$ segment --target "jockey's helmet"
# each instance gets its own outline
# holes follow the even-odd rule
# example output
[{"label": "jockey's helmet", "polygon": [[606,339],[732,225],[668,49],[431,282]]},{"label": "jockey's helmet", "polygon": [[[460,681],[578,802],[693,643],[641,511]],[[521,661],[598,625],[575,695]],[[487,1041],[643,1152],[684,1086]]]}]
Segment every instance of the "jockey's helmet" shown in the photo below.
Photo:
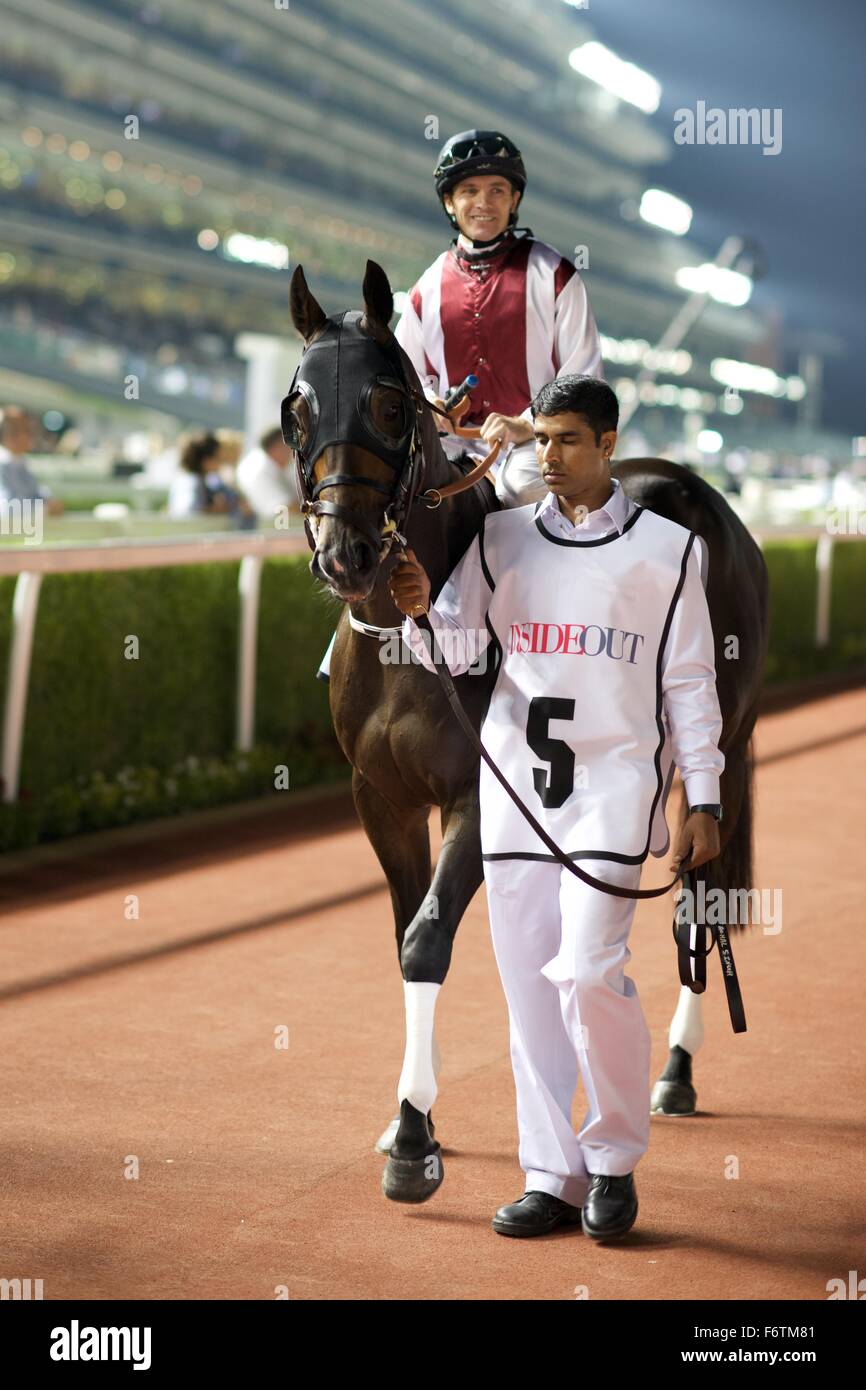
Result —
[{"label": "jockey's helmet", "polygon": [[[500,132],[489,130],[469,130],[453,136],[447,141],[440,152],[434,174],[436,191],[444,208],[444,195],[470,175],[499,174],[508,179],[522,196],[528,179],[520,151],[510,139]],[[516,209],[511,215],[510,224],[516,223],[517,215]],[[457,220],[445,210],[453,225]]]}]

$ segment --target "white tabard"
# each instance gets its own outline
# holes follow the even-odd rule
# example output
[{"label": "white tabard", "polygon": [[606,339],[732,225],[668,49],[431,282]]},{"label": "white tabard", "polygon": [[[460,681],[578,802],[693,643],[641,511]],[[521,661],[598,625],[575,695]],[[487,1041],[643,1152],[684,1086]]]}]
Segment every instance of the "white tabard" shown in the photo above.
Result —
[{"label": "white tabard", "polygon": [[[669,840],[663,809],[674,770],[662,692],[663,654],[695,534],[649,510],[638,507],[620,532],[590,541],[568,540],[546,529],[537,504],[488,513],[480,539],[481,564],[492,594],[485,619],[500,666],[481,733],[485,746],[509,782],[558,845],[572,859],[597,858],[636,864],[666,851]],[[482,760],[480,767],[481,834],[483,858],[554,859]]]}]

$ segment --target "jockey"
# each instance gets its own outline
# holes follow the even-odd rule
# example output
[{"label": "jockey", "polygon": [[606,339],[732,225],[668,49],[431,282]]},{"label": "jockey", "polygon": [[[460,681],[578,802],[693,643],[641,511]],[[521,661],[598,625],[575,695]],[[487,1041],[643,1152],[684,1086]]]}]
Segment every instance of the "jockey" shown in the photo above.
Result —
[{"label": "jockey", "polygon": [[[451,137],[441,150],[434,174],[436,191],[457,236],[413,286],[394,334],[412,361],[428,398],[441,405],[445,393],[473,373],[480,379],[461,423],[480,426],[483,438],[469,450],[483,454],[497,438],[510,448],[495,473],[497,495],[505,507],[538,500],[546,492],[537,467],[529,403],[539,389],[554,377],[575,374],[603,377],[599,336],[586,289],[573,263],[526,230],[520,235],[515,228],[527,177],[521,153],[508,137],[496,131],[470,130]],[[443,445],[450,456],[468,445],[456,437]]]},{"label": "jockey", "polygon": [[[445,394],[472,373],[480,380],[459,423],[480,426],[481,439],[468,440],[454,434],[448,422],[439,417],[442,445],[449,458],[465,452],[483,457],[496,439],[503,442],[501,461],[490,470],[501,506],[512,507],[539,500],[548,492],[537,465],[530,403],[541,387],[558,376],[585,375],[603,379],[601,344],[586,289],[573,263],[527,229],[516,230],[517,214],[528,178],[520,151],[506,135],[492,130],[470,130],[451,137],[441,149],[434,173],[436,192],[457,236],[410,289],[407,305],[393,332],[414,366],[427,398],[442,407]],[[316,675],[327,682],[333,637]]]}]

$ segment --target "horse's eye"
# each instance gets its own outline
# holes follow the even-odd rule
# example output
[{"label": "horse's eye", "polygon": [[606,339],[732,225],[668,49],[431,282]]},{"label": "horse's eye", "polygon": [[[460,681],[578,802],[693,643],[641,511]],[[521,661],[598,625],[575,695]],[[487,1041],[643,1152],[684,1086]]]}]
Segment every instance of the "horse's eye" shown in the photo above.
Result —
[{"label": "horse's eye", "polygon": [[390,400],[385,400],[382,407],[382,415],[383,423],[394,427],[396,434],[401,431],[405,423],[405,408],[402,399],[392,396]]},{"label": "horse's eye", "polygon": [[306,427],[302,414],[302,400],[296,395],[293,400],[297,403],[289,403],[284,413],[284,426],[287,436],[286,441],[291,448],[298,449],[303,448],[306,435]]}]

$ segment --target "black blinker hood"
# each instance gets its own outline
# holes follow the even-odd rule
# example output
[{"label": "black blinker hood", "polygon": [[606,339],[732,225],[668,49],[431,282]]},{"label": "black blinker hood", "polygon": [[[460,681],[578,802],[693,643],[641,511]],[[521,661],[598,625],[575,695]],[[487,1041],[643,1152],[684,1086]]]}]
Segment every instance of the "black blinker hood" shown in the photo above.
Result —
[{"label": "black blinker hood", "polygon": [[[395,342],[379,343],[361,329],[362,312],[354,310],[327,320],[325,327],[305,350],[282,406],[283,437],[292,448],[295,430],[288,407],[292,395],[300,390],[307,401],[310,418],[309,433],[302,450],[298,449],[308,473],[324,450],[337,443],[354,445],[369,451],[394,468],[402,465],[408,456],[412,434],[413,410],[402,362]],[[399,439],[393,440],[375,427],[370,410],[370,395],[377,384],[390,384],[407,394],[406,429]]]}]

